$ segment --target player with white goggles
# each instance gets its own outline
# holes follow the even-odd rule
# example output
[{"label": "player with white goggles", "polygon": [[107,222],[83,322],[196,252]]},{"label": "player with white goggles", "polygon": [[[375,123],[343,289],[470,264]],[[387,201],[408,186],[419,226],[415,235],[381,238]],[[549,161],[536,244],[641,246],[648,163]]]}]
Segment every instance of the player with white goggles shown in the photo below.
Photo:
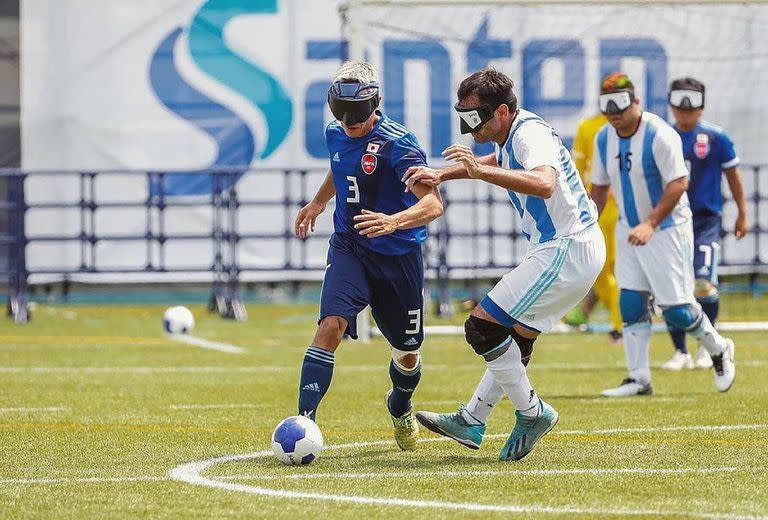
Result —
[{"label": "player with white goggles", "polygon": [[[629,375],[618,387],[605,390],[602,395],[608,397],[625,397],[652,394],[649,349],[651,333],[651,298],[661,309],[667,323],[697,339],[707,352],[715,368],[715,387],[720,392],[728,391],[735,380],[734,342],[720,335],[695,298],[693,263],[693,231],[690,206],[686,192],[689,174],[685,164],[681,139],[677,132],[659,117],[643,111],[634,95],[634,85],[624,73],[616,73],[606,77],[601,88],[601,110],[607,111],[609,124],[602,127],[595,140],[591,195],[599,211],[603,210],[610,189],[615,195],[620,215],[616,230],[617,255],[616,262],[616,278],[620,288],[620,310],[624,324],[623,342]],[[621,110],[627,99],[631,99],[629,106]]]},{"label": "player with white goggles", "polygon": [[695,90],[679,89],[669,91],[668,98],[669,104],[673,107],[685,110],[699,109],[704,108],[704,92]]},{"label": "player with white goggles", "polygon": [[[687,192],[692,212],[693,242],[694,296],[711,322],[715,323],[719,314],[718,266],[721,248],[721,233],[723,229],[723,176],[727,181],[738,213],[732,229],[736,239],[741,239],[748,231],[747,207],[739,167],[739,160],[733,141],[725,130],[702,119],[705,101],[705,85],[693,77],[682,77],[672,81],[669,88],[668,99],[675,129],[681,138],[684,159],[690,175],[690,180]],[[685,331],[670,325],[669,330],[675,349],[673,357],[662,365],[662,369],[677,370],[698,368],[707,369],[713,366],[713,362],[707,351],[700,346],[693,358],[687,348]]]},{"label": "player with white goggles", "polygon": [[606,115],[621,114],[630,107],[635,98],[633,92],[629,91],[618,91],[601,94],[599,97],[599,107],[601,112]]}]

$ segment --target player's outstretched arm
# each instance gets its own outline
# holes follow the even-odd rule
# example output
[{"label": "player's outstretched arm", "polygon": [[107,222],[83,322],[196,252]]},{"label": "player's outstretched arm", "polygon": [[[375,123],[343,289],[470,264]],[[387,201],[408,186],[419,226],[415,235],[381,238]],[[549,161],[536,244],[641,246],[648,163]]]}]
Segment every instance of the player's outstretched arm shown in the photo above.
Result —
[{"label": "player's outstretched arm", "polygon": [[592,183],[590,192],[590,196],[595,203],[597,208],[598,214],[601,214],[607,202],[608,196],[610,189],[610,185],[601,185]]},{"label": "player's outstretched arm", "polygon": [[323,182],[312,200],[298,211],[294,224],[294,230],[297,237],[301,239],[306,239],[310,232],[314,232],[316,227],[316,219],[325,209],[327,204],[335,195],[335,188],[333,182],[332,172],[329,170]]},{"label": "player's outstretched arm", "polygon": [[[425,166],[410,167],[403,176],[401,180],[406,184],[405,192],[412,191],[414,184],[419,183],[432,187],[437,187],[444,181],[470,178],[463,163],[458,162],[438,169]],[[476,158],[479,164],[494,165],[496,160],[494,153]]]},{"label": "player's outstretched arm", "polygon": [[443,215],[443,201],[437,188],[417,183],[412,189],[414,194],[420,199],[417,203],[403,211],[390,215],[363,210],[361,214],[353,217],[356,222],[355,227],[361,235],[372,238],[390,234],[399,229],[408,229],[423,226]]},{"label": "player's outstretched arm", "polygon": [[743,184],[738,167],[735,166],[724,170],[729,186],[731,192],[738,209],[738,213],[734,228],[734,232],[737,239],[743,238],[748,231],[748,224],[746,208],[746,203]]},{"label": "player's outstretched arm", "polygon": [[481,164],[473,154],[470,148],[464,145],[454,144],[445,150],[444,154],[447,160],[456,161],[463,164],[470,178],[478,179],[513,191],[546,199],[552,196],[556,185],[557,171],[550,165],[538,166],[530,170],[510,170],[493,165]]}]

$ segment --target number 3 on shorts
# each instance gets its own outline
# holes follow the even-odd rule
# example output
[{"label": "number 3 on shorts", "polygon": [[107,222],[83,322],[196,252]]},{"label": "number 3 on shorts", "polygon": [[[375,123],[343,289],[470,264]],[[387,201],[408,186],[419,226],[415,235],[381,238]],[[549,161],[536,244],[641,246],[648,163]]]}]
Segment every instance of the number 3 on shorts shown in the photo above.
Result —
[{"label": "number 3 on shorts", "polygon": [[405,330],[405,334],[409,334],[410,335],[419,333],[421,328],[421,309],[417,309],[413,310],[408,310],[408,317],[411,318],[408,323],[414,327]]}]

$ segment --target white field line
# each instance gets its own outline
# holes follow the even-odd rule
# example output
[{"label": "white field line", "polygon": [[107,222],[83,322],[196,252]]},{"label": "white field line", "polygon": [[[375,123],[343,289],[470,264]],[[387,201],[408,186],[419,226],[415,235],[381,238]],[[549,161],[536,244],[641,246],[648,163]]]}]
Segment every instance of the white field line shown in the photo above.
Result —
[{"label": "white field line", "polygon": [[[310,492],[291,491],[246,485],[206,477],[201,474],[216,465],[232,462],[239,462],[274,456],[271,450],[266,450],[249,454],[226,456],[183,464],[171,470],[170,476],[175,480],[218,489],[284,499],[322,500],[338,503],[350,503],[370,505],[463,511],[479,511],[507,513],[560,514],[609,515],[622,516],[689,516],[703,518],[732,520],[745,518],[768,518],[741,515],[712,513],[705,512],[643,509],[631,509],[549,506],[541,504],[511,505],[503,505],[453,502],[429,500],[407,499],[392,497],[376,497]],[[332,450],[393,444],[391,440],[362,442],[327,446],[323,450]],[[431,438],[437,441],[449,440],[444,438]],[[587,430],[580,433],[592,433]]]},{"label": "white field line", "polygon": [[[48,366],[15,367],[11,366],[0,366],[0,373],[23,373],[27,372],[54,373],[80,372],[103,373],[135,373],[139,374],[164,373],[228,373],[235,372],[248,373],[271,372],[288,372],[300,370],[300,365],[292,366],[180,366],[145,367],[138,366],[130,367],[102,366],[98,367],[76,366],[62,367]],[[624,369],[624,364],[559,363],[531,365],[528,370],[585,370]],[[380,365],[342,365],[334,368],[339,371],[362,372],[386,370],[386,364]],[[446,365],[434,364],[429,366],[430,369],[449,369],[455,371],[480,371],[482,367],[478,365],[467,365],[456,367],[450,367]],[[768,361],[753,360],[737,363],[738,367],[768,367]]]},{"label": "white field line", "polygon": [[168,337],[172,340],[182,343],[216,351],[228,353],[242,353],[246,351],[246,349],[227,343],[216,342],[185,334],[168,334]]},{"label": "white field line", "polygon": [[[169,477],[174,480],[226,490],[278,498],[323,500],[342,503],[466,511],[510,512],[542,514],[581,514],[604,515],[653,516],[674,515],[726,520],[745,519],[764,519],[768,517],[688,511],[642,509],[588,508],[552,506],[534,504],[520,505],[499,505],[406,499],[291,491],[257,487],[211,479],[200,474],[215,465],[231,462],[244,461],[272,456],[271,449],[255,453],[221,457],[184,464],[170,471]],[[579,473],[612,474],[641,473],[679,473],[688,472],[709,473],[738,471],[738,468],[725,467],[721,468],[610,468],[551,470],[503,470],[448,472],[434,472],[435,475],[452,476],[469,476],[485,474],[501,474],[570,475]],[[141,476],[137,477],[42,478],[36,479],[0,479],[0,484],[37,484],[165,481],[168,477]],[[690,426],[670,427],[665,430],[723,430],[768,427],[768,425],[716,425],[712,426]],[[326,446],[325,451],[393,444],[391,440],[379,440]],[[415,476],[415,473],[390,473],[384,474],[372,473],[368,474],[347,474],[355,478],[365,475],[372,477],[385,477],[403,475]],[[274,478],[334,478],[328,476],[333,474],[310,474],[306,475],[292,475]],[[270,476],[218,477],[224,479],[270,479]],[[567,433],[593,434],[606,430],[574,430]],[[609,431],[656,431],[656,428],[635,428]],[[450,440],[440,437],[425,439],[436,442]]]},{"label": "white field line", "polygon": [[555,431],[555,433],[563,435],[603,434],[628,433],[642,433],[682,431],[716,431],[749,430],[768,428],[768,424],[740,424],[738,425],[697,425],[664,427],[642,428],[622,428],[595,430],[590,431],[578,430],[573,430]]},{"label": "white field line", "polygon": [[435,471],[393,472],[343,473],[311,473],[276,475],[238,475],[217,477],[222,480],[260,480],[327,479],[354,479],[363,478],[367,479],[386,478],[415,478],[436,476],[441,477],[465,477],[502,475],[511,477],[518,476],[552,476],[585,474],[590,475],[637,474],[683,474],[692,473],[696,474],[729,473],[740,471],[751,471],[753,468],[721,467],[714,468],[592,468],[570,469],[530,470],[499,470]]},{"label": "white field line", "polygon": [[28,412],[64,412],[70,409],[67,407],[60,406],[56,407],[6,407],[0,408],[0,413],[13,412],[27,413]]},{"label": "white field line", "polygon": [[169,409],[176,410],[195,410],[218,409],[226,409],[249,408],[260,408],[267,405],[261,404],[192,404],[190,405],[169,405]]},{"label": "white field line", "polygon": [[[74,372],[97,373],[129,373],[142,374],[165,373],[252,373],[269,372],[286,372],[297,371],[301,370],[301,364],[293,366],[232,366],[228,367],[222,366],[163,366],[159,367],[141,366],[126,367],[106,366],[97,366],[93,367],[81,366],[59,367],[52,366],[24,367],[0,366],[0,373],[67,373]],[[386,364],[380,365],[352,365],[344,367],[336,367],[336,370],[360,372],[375,371],[386,371]]]},{"label": "white field line", "polygon": [[[768,321],[744,321],[740,322],[718,322],[716,329],[724,331],[768,331]],[[465,334],[464,327],[459,325],[435,325],[423,327],[425,335],[457,335],[462,336]],[[578,334],[585,333],[580,330],[562,323],[557,323],[549,333],[562,334]],[[656,323],[653,329],[655,333],[667,332],[667,327],[660,323]],[[376,327],[372,327],[372,334],[376,336],[382,336],[381,331]]]},{"label": "white field line", "polygon": [[85,484],[90,483],[102,483],[115,482],[120,483],[122,482],[165,481],[170,479],[168,477],[154,476],[138,476],[136,477],[65,477],[43,478],[11,479],[0,479],[0,485],[27,484],[25,485],[44,484],[60,484],[81,483]]}]

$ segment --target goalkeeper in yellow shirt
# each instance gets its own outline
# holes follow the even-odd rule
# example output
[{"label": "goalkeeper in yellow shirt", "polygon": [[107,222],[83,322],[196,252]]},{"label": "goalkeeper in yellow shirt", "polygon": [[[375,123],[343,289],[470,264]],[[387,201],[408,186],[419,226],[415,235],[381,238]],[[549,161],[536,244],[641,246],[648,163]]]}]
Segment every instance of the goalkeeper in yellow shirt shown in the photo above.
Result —
[{"label": "goalkeeper in yellow shirt", "polygon": [[[615,229],[618,217],[618,209],[612,194],[609,195],[606,205],[599,218],[598,223],[605,237],[607,255],[605,264],[594,284],[593,288],[578,308],[574,308],[565,316],[564,320],[567,324],[576,326],[585,324],[598,301],[602,301],[610,311],[611,327],[609,334],[609,342],[614,343],[621,341],[622,321],[619,306],[619,289],[614,275],[615,255],[616,250],[615,239]],[[588,191],[591,187],[591,177],[594,143],[596,134],[601,127],[607,123],[607,118],[602,113],[583,120],[579,124],[573,144],[572,156]]]}]

